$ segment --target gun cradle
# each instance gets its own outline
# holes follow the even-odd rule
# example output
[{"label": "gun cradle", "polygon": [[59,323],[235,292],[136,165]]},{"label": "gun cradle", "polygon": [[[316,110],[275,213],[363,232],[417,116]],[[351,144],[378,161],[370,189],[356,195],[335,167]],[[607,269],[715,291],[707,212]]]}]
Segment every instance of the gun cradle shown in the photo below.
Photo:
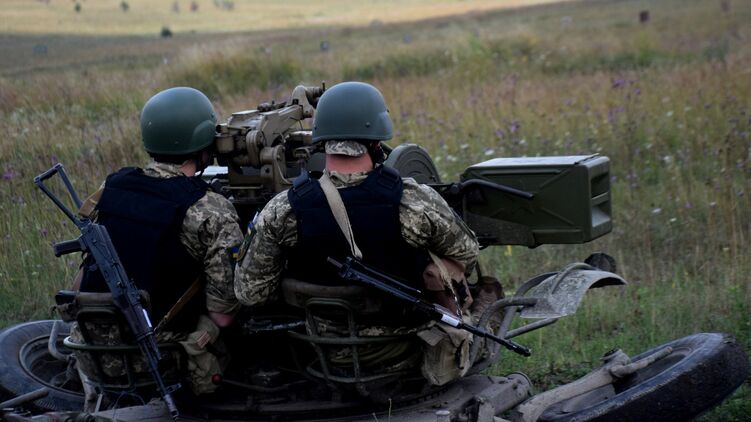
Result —
[{"label": "gun cradle", "polygon": [[235,203],[259,206],[266,202],[273,195],[291,187],[291,179],[297,176],[316,150],[312,146],[312,132],[303,127],[304,120],[313,116],[314,110],[313,104],[323,92],[323,88],[315,87],[305,87],[301,85],[294,89],[290,100],[280,103],[262,104],[256,109],[233,113],[226,123],[218,124],[215,142],[218,164],[228,166],[227,185],[222,188],[232,195]]}]

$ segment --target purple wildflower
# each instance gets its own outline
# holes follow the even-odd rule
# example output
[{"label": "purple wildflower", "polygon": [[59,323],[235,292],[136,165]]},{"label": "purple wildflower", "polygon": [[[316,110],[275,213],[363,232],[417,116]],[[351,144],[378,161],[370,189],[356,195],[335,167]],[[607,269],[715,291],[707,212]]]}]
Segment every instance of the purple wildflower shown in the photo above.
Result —
[{"label": "purple wildflower", "polygon": [[3,174],[3,180],[7,180],[9,181],[14,179],[20,175],[12,168],[6,168],[5,172]]},{"label": "purple wildflower", "polygon": [[517,133],[520,129],[520,125],[518,121],[514,120],[509,127],[509,132],[513,134]]}]

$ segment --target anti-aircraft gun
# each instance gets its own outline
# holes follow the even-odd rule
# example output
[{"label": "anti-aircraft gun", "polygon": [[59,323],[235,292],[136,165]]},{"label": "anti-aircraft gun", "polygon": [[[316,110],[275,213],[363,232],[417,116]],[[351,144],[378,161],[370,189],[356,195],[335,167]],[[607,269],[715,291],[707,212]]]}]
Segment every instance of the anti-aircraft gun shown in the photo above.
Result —
[{"label": "anti-aircraft gun", "polygon": [[[459,182],[442,183],[438,172],[426,150],[415,144],[403,144],[393,148],[383,145],[387,157],[384,164],[398,169],[403,177],[411,177],[436,189],[475,232],[482,245],[522,245],[534,247],[544,244],[588,242],[610,232],[612,226],[610,197],[609,158],[598,155],[547,157],[498,158],[474,165],[466,169]],[[221,167],[210,167],[206,173],[207,179],[215,175],[214,185],[233,201],[242,219],[246,221],[275,194],[291,187],[293,179],[304,169],[319,174],[324,168],[324,155],[320,146],[313,145],[311,131],[304,123],[313,117],[318,99],[325,90],[325,86],[309,87],[299,85],[293,90],[289,99],[283,102],[261,103],[257,109],[233,113],[226,123],[218,124],[215,142],[218,162]]]}]

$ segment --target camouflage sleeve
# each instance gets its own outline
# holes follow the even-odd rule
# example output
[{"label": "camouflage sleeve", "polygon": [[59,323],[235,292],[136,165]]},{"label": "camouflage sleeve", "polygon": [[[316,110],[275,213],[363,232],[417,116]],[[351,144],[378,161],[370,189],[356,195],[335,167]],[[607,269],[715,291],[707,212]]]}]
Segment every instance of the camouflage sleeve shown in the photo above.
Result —
[{"label": "camouflage sleeve", "polygon": [[467,273],[471,272],[479,254],[479,245],[474,234],[449,206],[443,198],[433,189],[425,185],[420,185],[410,178],[405,178],[403,192],[400,207],[400,218],[402,235],[409,244],[418,248],[426,248],[442,257],[452,258],[464,264]]},{"label": "camouflage sleeve", "polygon": [[259,215],[256,225],[256,233],[250,244],[248,251],[237,265],[235,273],[235,293],[239,301],[245,305],[251,306],[265,303],[276,296],[278,286],[284,266],[284,248],[294,246],[297,240],[296,218],[287,199],[287,192],[285,191],[276,195],[264,208]]},{"label": "camouflage sleeve", "polygon": [[213,192],[208,193],[189,208],[183,221],[181,237],[181,242],[195,259],[203,263],[204,273],[206,277],[206,303],[208,311],[224,313],[231,313],[237,310],[239,306],[234,294],[233,280],[234,280],[232,256],[231,249],[242,241],[242,233],[240,228],[238,216],[232,204],[224,197]]}]

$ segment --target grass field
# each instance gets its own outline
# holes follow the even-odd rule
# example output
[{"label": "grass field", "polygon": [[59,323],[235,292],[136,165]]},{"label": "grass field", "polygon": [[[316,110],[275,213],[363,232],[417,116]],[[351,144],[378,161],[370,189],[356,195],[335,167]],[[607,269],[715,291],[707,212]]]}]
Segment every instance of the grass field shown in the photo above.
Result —
[{"label": "grass field", "polygon": [[[518,247],[487,250],[482,255],[509,288],[542,271],[554,270],[600,249],[615,256],[629,287],[591,291],[577,315],[518,339],[536,351],[530,360],[508,356],[494,372],[525,371],[543,388],[587,373],[603,353],[617,346],[632,354],[695,331],[731,332],[751,352],[751,256],[746,249],[751,229],[751,3],[690,0],[605,0],[549,5],[409,23],[397,22],[359,28],[325,27],[224,34],[179,34],[169,40],[141,37],[111,37],[86,44],[89,51],[78,51],[76,37],[56,37],[60,56],[21,66],[3,58],[0,85],[0,127],[6,135],[0,146],[0,233],[0,326],[27,319],[47,317],[53,293],[68,283],[79,261],[54,259],[49,244],[74,235],[72,228],[32,186],[32,177],[59,160],[67,166],[81,192],[91,192],[111,170],[145,160],[138,141],[138,113],[144,101],[157,90],[174,85],[191,85],[206,91],[223,116],[273,98],[280,99],[296,84],[353,79],[370,81],[382,90],[389,104],[397,133],[394,143],[415,142],[429,149],[445,179],[456,179],[466,166],[495,156],[558,155],[598,152],[611,157],[615,231],[589,244],[574,246],[547,245],[533,250]],[[705,420],[751,420],[751,389],[748,384]],[[17,48],[6,43],[33,42],[33,35],[5,35],[0,48]],[[650,10],[650,21],[641,25],[637,17],[640,10]],[[326,52],[319,48],[323,39],[331,44]],[[82,66],[74,57],[86,57]]]},{"label": "grass field", "polygon": [[4,0],[0,15],[0,32],[32,34],[68,34],[109,35],[159,34],[161,28],[165,26],[178,33],[193,31],[204,33],[213,32],[254,31],[276,29],[295,29],[315,27],[379,25],[385,23],[409,21],[468,13],[478,13],[490,10],[556,2],[561,0],[334,0],[318,1],[290,0],[273,2],[253,0],[82,0]]}]

